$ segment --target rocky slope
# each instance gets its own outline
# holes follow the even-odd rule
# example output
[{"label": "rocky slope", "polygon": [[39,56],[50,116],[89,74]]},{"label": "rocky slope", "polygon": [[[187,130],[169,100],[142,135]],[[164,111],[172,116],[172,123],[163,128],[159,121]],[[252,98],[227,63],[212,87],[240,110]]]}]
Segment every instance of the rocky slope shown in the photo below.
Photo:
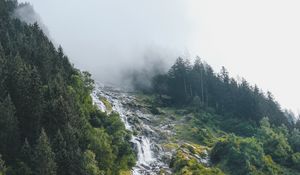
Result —
[{"label": "rocky slope", "polygon": [[[180,118],[171,112],[155,109],[144,99],[140,96],[134,93],[126,92],[120,89],[99,85],[98,85],[92,95],[95,103],[102,111],[111,112],[117,112],[120,116],[128,130],[132,131],[133,135],[131,142],[137,153],[137,161],[136,165],[132,170],[132,175],[144,175],[167,174],[172,174],[171,168],[169,166],[173,156],[180,149],[188,158],[192,158],[198,160],[198,162],[208,165],[209,163],[207,152],[207,148],[185,142],[176,138],[176,127],[182,123],[188,115],[182,114]],[[190,151],[193,150],[197,151]]]}]

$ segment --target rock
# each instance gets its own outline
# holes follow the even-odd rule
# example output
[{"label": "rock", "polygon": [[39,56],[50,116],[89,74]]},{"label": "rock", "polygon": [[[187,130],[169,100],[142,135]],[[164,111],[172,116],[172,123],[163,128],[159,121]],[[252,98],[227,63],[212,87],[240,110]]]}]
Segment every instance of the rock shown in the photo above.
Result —
[{"label": "rock", "polygon": [[132,171],[134,175],[155,175],[159,174],[161,170],[164,170],[164,174],[171,174],[168,165],[171,158],[170,153],[165,152],[160,146],[159,143],[165,139],[165,135],[171,134],[170,127],[171,129],[171,122],[167,128],[169,129],[162,129],[158,127],[151,125],[154,118],[156,118],[151,110],[148,105],[140,104],[132,95],[110,87],[105,87],[104,90],[102,86],[96,91],[101,93],[101,96],[104,96],[112,105],[114,111],[120,114],[121,119],[125,124],[126,129],[127,129],[134,133],[131,142],[133,147],[137,154],[138,159],[137,164]]}]

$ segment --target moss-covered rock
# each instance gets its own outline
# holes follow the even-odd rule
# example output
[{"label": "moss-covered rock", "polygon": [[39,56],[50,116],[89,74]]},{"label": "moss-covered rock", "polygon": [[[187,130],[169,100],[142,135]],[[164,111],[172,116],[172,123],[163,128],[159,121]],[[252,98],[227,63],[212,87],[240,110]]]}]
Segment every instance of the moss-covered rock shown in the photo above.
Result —
[{"label": "moss-covered rock", "polygon": [[108,100],[104,97],[102,96],[99,97],[101,101],[102,101],[106,108],[107,112],[112,112],[112,106]]}]

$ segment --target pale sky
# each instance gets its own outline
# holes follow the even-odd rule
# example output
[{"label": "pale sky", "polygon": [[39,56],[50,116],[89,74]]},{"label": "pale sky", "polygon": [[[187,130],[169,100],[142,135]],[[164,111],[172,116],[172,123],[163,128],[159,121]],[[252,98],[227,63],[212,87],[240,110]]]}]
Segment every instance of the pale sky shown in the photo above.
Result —
[{"label": "pale sky", "polygon": [[300,106],[300,83],[297,78],[300,73],[300,23],[300,1],[296,0],[186,0],[65,0],[29,0],[39,14],[49,30],[52,38],[64,48],[70,59],[77,67],[90,71],[98,81],[102,81],[105,77],[115,78],[123,67],[132,67],[143,64],[143,56],[151,53],[155,57],[164,57],[169,65],[178,56],[183,55],[192,57],[198,55],[210,64],[218,71],[221,66],[225,66],[233,77],[240,76],[245,78],[252,84],[256,84],[265,91],[270,90],[282,106],[298,113]]}]

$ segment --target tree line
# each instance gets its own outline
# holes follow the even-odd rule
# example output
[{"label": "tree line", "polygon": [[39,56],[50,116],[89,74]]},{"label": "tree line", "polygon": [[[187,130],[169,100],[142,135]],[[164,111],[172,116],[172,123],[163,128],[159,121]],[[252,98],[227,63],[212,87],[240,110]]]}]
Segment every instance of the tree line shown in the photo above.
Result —
[{"label": "tree line", "polygon": [[89,72],[82,72],[74,67],[64,53],[62,47],[56,48],[36,23],[31,25],[26,24],[12,17],[15,9],[21,4],[14,0],[0,0],[0,156],[0,175],[63,175],[80,174],[85,175],[118,174],[124,171],[130,170],[135,163],[135,156],[130,144],[130,133],[125,128],[117,113],[108,115],[99,111],[93,104],[90,95],[93,88],[93,81]]},{"label": "tree line", "polygon": [[[228,72],[223,66],[220,73],[215,73],[211,66],[197,57],[193,65],[189,61],[179,57],[167,73],[157,75],[153,77],[151,93],[155,95],[154,107],[169,107],[183,109],[194,116],[193,123],[189,132],[192,138],[204,145],[213,147],[210,153],[212,166],[207,170],[206,174],[251,174],[255,175],[264,174],[285,174],[290,175],[298,174],[300,169],[299,165],[300,161],[300,120],[296,121],[293,113],[287,111],[283,111],[270,92],[265,93],[256,86],[251,86],[245,79],[237,80],[230,77]],[[176,174],[201,174],[204,170],[203,165],[198,163],[194,160],[185,159],[177,153],[173,159],[172,167],[174,168]]]},{"label": "tree line", "polygon": [[192,65],[189,60],[184,60],[180,56],[166,74],[160,74],[155,76],[152,81],[152,91],[157,94],[158,97],[161,102],[169,105],[186,106],[194,106],[200,109],[211,108],[216,111],[216,113],[231,117],[236,117],[254,121],[258,123],[264,117],[268,117],[270,122],[279,126],[283,124],[289,127],[293,127],[295,125],[293,116],[290,112],[283,111],[270,92],[265,93],[255,85],[256,86],[251,86],[245,79],[237,80],[230,77],[228,71],[223,66],[220,73],[215,73],[212,67],[198,57]]}]

